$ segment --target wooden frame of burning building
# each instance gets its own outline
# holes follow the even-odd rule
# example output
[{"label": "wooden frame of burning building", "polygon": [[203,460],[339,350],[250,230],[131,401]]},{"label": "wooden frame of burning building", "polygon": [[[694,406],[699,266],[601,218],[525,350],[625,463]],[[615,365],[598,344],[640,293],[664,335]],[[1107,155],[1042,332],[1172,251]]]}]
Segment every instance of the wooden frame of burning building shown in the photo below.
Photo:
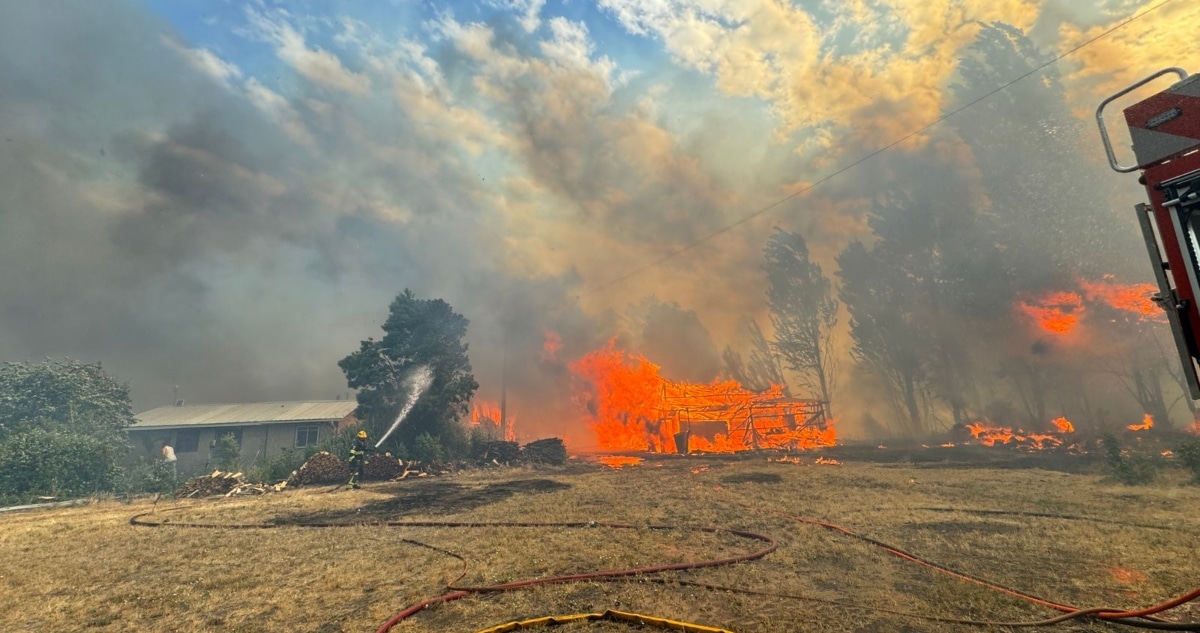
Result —
[{"label": "wooden frame of burning building", "polygon": [[828,404],[820,400],[787,397],[773,390],[747,398],[744,392],[723,391],[707,384],[703,387],[664,385],[659,412],[659,428],[671,432],[677,453],[700,452],[724,452],[766,449],[798,450],[833,444],[836,439],[835,431],[829,426]]},{"label": "wooden frame of burning building", "polygon": [[232,404],[185,405],[180,400],[176,405],[156,408],[135,416],[135,422],[127,431],[135,446],[160,459],[163,443],[171,446],[177,458],[177,467],[180,473],[195,473],[214,468],[213,454],[217,439],[231,433],[238,441],[240,449],[240,467],[250,467],[257,459],[278,457],[285,449],[303,450],[315,445],[333,433],[356,422],[353,413],[357,405],[354,400],[271,402]]}]

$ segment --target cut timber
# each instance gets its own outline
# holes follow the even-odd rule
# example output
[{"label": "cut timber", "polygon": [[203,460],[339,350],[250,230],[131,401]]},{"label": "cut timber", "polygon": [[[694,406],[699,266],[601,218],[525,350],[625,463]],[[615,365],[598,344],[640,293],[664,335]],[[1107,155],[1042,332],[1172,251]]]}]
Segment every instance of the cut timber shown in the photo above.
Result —
[{"label": "cut timber", "polygon": [[562,465],[567,461],[567,452],[564,441],[559,438],[549,438],[529,443],[522,447],[520,453],[521,461],[537,464]]},{"label": "cut timber", "polygon": [[324,484],[348,481],[351,474],[348,464],[330,453],[323,451],[315,454],[306,461],[288,480],[289,485],[295,486],[300,485]]}]

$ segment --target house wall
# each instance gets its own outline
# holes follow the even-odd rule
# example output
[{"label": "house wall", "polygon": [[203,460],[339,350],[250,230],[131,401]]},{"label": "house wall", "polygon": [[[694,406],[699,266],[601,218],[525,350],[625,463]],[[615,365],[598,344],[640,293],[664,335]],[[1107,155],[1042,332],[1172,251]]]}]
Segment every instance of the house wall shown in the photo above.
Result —
[{"label": "house wall", "polygon": [[[200,427],[188,429],[132,429],[128,432],[136,447],[152,458],[161,458],[161,444],[165,441],[175,448],[177,460],[177,468],[180,475],[193,475],[217,469],[216,460],[212,454],[217,438],[232,431],[241,430],[240,470],[247,470],[253,467],[257,460],[277,457],[287,449],[304,450],[296,447],[298,427],[317,427],[317,442],[322,442],[334,433],[333,422],[308,422],[245,426],[226,425],[214,427]],[[187,448],[180,443],[188,433],[195,433],[197,439],[194,451],[180,450]]]}]

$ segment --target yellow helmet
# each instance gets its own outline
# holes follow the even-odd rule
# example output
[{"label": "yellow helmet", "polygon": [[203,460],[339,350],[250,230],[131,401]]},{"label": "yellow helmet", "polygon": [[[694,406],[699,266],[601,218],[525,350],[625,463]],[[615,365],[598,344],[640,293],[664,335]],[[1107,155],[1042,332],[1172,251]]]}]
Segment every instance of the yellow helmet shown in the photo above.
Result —
[{"label": "yellow helmet", "polygon": [[357,437],[360,439],[366,439],[367,437],[367,433],[365,430],[361,430],[357,433]]}]

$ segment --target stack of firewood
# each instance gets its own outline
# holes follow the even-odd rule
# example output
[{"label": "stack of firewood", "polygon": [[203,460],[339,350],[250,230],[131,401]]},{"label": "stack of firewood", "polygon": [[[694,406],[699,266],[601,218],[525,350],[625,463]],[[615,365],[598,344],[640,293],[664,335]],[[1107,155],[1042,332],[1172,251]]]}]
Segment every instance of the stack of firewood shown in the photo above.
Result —
[{"label": "stack of firewood", "polygon": [[520,448],[518,442],[504,441],[491,441],[484,445],[483,461],[489,463],[508,464],[518,460],[520,453]]},{"label": "stack of firewood", "polygon": [[363,476],[363,480],[378,481],[384,481],[399,477],[405,470],[405,466],[403,462],[389,453],[379,455],[369,455],[364,465]]},{"label": "stack of firewood", "polygon": [[294,471],[288,481],[290,485],[326,484],[347,481],[351,473],[348,464],[344,461],[328,452],[323,451],[315,454],[306,461],[298,470]]},{"label": "stack of firewood", "polygon": [[548,438],[542,440],[538,440],[525,445],[520,451],[521,461],[534,464],[563,465],[567,459],[567,452],[564,441],[559,438]]},{"label": "stack of firewood", "polygon": [[246,494],[263,494],[281,491],[287,486],[287,482],[282,482],[275,484],[250,483],[245,481],[241,472],[225,472],[217,470],[208,475],[200,476],[190,479],[175,490],[174,495],[179,498],[193,498],[215,496],[232,496]]}]

